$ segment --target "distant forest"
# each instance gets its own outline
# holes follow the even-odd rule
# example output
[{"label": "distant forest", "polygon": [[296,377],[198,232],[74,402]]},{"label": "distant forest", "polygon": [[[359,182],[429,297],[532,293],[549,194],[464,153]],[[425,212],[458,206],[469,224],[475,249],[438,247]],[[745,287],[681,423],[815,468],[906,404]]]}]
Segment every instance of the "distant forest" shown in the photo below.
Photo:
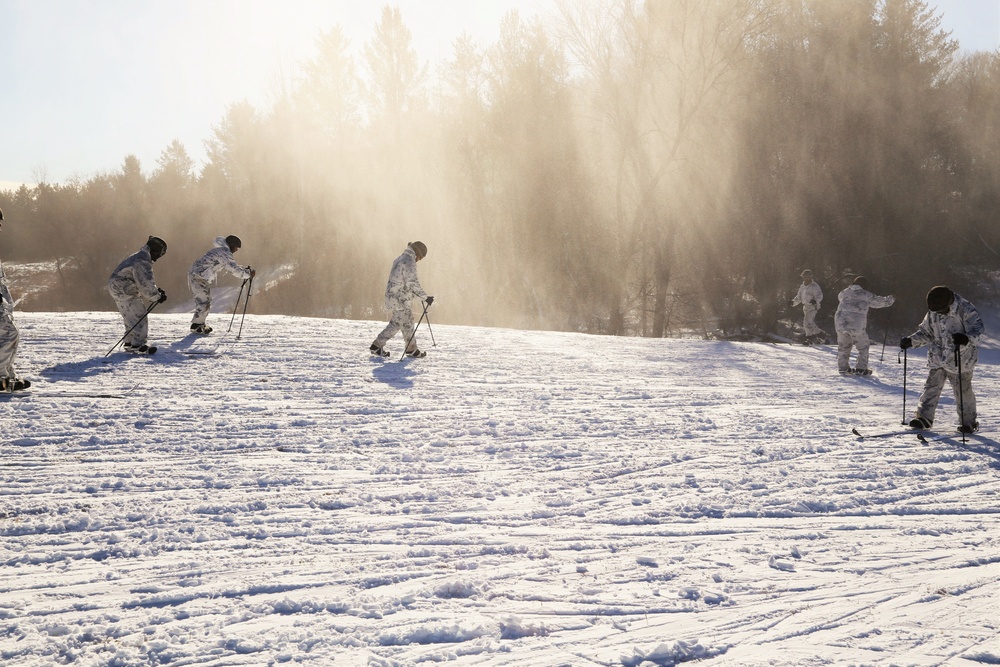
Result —
[{"label": "distant forest", "polygon": [[654,337],[741,329],[774,331],[799,316],[789,305],[803,268],[811,268],[826,293],[823,314],[830,318],[838,293],[858,273],[869,277],[874,292],[896,295],[899,328],[918,323],[928,287],[943,282],[970,296],[988,294],[1000,257],[1000,52],[961,53],[932,6],[920,0],[568,0],[545,22],[506,15],[496,44],[479,46],[466,36],[455,41],[449,58],[432,65],[419,62],[403,14],[387,5],[367,42],[355,50],[337,25],[317,33],[315,56],[277,86],[268,109],[234,101],[206,140],[207,162],[199,169],[179,141],[167,146],[152,167],[128,154],[118,170],[63,184],[41,183],[0,194],[6,222],[0,246],[5,262],[55,262],[54,287],[23,301],[21,310],[108,310],[114,307],[103,287],[113,267],[154,233],[168,241],[169,252],[155,267],[157,282],[178,302],[187,298],[186,271],[218,235],[239,234],[245,243],[237,259],[271,276],[251,305],[254,312],[382,320],[381,301],[390,264],[410,240],[423,240],[430,250],[418,269],[440,322]]}]

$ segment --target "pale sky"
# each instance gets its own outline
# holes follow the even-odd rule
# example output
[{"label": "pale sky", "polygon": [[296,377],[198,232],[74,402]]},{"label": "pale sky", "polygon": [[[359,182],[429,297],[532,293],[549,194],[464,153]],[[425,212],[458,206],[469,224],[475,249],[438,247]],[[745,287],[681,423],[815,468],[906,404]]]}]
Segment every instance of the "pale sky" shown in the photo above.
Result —
[{"label": "pale sky", "polygon": [[[43,180],[54,183],[119,169],[126,154],[136,154],[147,174],[156,167],[156,160],[173,139],[179,139],[201,168],[204,161],[204,142],[222,118],[228,104],[245,99],[265,109],[274,80],[314,54],[314,39],[323,31],[340,24],[357,54],[370,38],[385,3],[399,7],[421,60],[433,62],[450,56],[453,42],[464,30],[485,45],[495,41],[502,17],[513,8],[524,18],[554,14],[555,0],[327,0],[0,0],[0,189]],[[943,14],[943,24],[966,50],[992,50],[1000,47],[1000,0],[930,0]]]}]

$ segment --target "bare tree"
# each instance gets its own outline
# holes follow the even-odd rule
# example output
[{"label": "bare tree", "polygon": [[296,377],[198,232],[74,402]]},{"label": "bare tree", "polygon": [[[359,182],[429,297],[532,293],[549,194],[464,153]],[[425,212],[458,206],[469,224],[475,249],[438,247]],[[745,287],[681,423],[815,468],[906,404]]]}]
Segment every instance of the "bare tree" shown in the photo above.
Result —
[{"label": "bare tree", "polygon": [[[586,4],[560,2],[568,48],[583,69],[581,83],[594,111],[594,132],[607,139],[598,147],[601,168],[595,175],[595,183],[602,182],[602,171],[614,175],[606,181],[607,222],[619,231],[616,258],[623,281],[619,286],[619,306],[612,314],[611,332],[625,333],[624,313],[636,305],[639,330],[646,335],[662,336],[665,328],[669,291],[677,259],[679,232],[698,216],[703,182],[723,166],[710,160],[721,153],[717,144],[726,141],[738,88],[731,84],[745,55],[745,43],[754,34],[761,17],[760,3],[754,0],[722,1],[668,0],[643,4],[632,0],[604,0]],[[654,315],[651,324],[645,318],[650,309]]]}]

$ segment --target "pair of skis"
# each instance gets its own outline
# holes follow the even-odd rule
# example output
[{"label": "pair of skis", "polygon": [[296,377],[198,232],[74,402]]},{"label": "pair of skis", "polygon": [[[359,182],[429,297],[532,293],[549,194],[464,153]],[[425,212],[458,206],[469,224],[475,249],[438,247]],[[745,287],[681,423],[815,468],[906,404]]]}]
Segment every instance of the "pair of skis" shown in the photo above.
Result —
[{"label": "pair of skis", "polygon": [[[872,439],[893,437],[897,436],[915,434],[918,440],[925,444],[931,442],[942,440],[954,439],[963,435],[959,432],[952,434],[937,434],[927,431],[923,431],[911,428],[904,430],[900,430],[869,434],[863,434],[856,428],[852,428],[852,433],[859,438],[864,439]],[[973,434],[964,434],[967,436]]]}]

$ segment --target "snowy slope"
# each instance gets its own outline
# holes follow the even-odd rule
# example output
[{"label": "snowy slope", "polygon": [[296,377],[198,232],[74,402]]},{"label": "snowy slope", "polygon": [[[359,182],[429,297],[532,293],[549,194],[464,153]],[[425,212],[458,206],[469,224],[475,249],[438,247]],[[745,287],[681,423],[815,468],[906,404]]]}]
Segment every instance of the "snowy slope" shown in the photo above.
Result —
[{"label": "snowy slope", "polygon": [[[997,434],[998,352],[986,350],[977,377],[983,433],[963,444],[957,437],[923,444],[912,435],[861,441],[850,430],[892,431],[902,419],[902,366],[890,348],[871,379],[838,376],[832,348],[681,340],[654,340],[438,326],[426,360],[372,360],[366,348],[383,323],[248,315],[242,338],[185,339],[188,315],[152,315],[151,332],[162,351],[154,357],[102,356],[121,332],[111,313],[19,314],[22,373],[36,381],[31,396],[0,398],[0,663],[15,665],[264,665],[285,663],[363,665],[669,665],[701,658],[700,665],[1000,665],[1000,447]],[[924,378],[922,354],[909,355],[908,408]],[[942,403],[937,424],[952,428],[954,405],[949,395]],[[186,355],[183,349],[216,346],[216,355]],[[91,398],[82,394],[128,392],[125,398]]]}]

